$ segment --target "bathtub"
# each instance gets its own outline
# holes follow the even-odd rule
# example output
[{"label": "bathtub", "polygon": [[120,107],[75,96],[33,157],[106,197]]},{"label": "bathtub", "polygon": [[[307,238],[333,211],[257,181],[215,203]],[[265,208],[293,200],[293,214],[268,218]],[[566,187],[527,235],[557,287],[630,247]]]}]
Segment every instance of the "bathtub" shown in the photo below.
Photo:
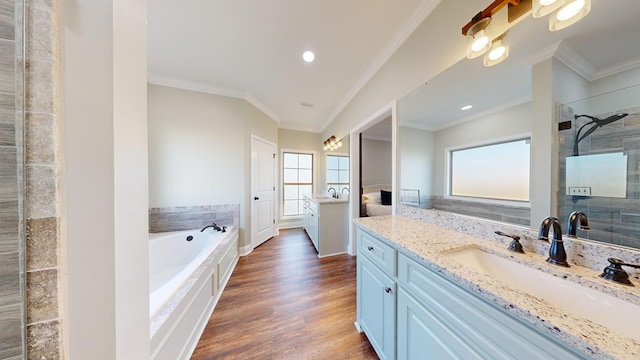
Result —
[{"label": "bathtub", "polygon": [[149,234],[149,259],[150,293],[150,319],[162,307],[210,254],[221,241],[226,233],[217,232],[207,228],[204,233],[199,230],[194,230]]},{"label": "bathtub", "polygon": [[229,227],[224,234],[210,228],[202,232],[195,230],[149,234],[149,263],[150,289],[149,302],[150,330],[152,353],[152,359],[189,359],[206,324],[238,259],[238,229]]}]

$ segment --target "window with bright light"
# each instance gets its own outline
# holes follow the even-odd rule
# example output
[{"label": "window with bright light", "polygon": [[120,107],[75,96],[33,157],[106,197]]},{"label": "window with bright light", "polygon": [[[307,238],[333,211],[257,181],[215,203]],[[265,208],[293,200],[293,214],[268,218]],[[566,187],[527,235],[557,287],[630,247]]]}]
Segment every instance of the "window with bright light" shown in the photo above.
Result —
[{"label": "window with bright light", "polygon": [[337,193],[342,193],[344,188],[349,192],[349,157],[341,155],[327,155],[326,161],[327,165],[327,189],[332,188],[336,189]]},{"label": "window with bright light", "polygon": [[530,138],[516,140],[454,150],[449,150],[449,195],[473,198],[525,202],[529,201],[530,149]]},{"label": "window with bright light", "polygon": [[303,194],[311,195],[313,186],[313,154],[305,153],[283,152],[283,215],[288,216],[303,215]]}]

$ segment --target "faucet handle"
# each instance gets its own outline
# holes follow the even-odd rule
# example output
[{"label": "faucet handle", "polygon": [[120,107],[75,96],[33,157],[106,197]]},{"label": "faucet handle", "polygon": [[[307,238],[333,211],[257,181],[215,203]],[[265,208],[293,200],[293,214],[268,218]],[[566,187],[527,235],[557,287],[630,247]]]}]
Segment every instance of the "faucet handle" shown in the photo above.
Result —
[{"label": "faucet handle", "polygon": [[516,235],[510,235],[500,231],[495,231],[496,234],[502,236],[509,237],[513,239],[509,246],[508,250],[515,252],[521,253],[525,253],[521,244],[519,241],[520,237]]},{"label": "faucet handle", "polygon": [[621,266],[627,266],[635,268],[640,268],[640,265],[636,264],[632,264],[626,263],[619,259],[615,258],[608,258],[609,265],[604,268],[603,273],[599,276],[605,279],[620,283],[627,285],[633,286],[633,283],[629,279],[628,274],[623,270]]}]

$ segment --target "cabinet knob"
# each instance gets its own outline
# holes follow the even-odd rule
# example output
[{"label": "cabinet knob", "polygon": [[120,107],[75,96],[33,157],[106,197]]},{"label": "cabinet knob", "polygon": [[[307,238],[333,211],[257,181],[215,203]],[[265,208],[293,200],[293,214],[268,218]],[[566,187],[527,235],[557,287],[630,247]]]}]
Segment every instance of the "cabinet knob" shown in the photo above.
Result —
[{"label": "cabinet knob", "polygon": [[392,293],[392,289],[390,287],[386,287],[385,286],[384,291],[389,294]]},{"label": "cabinet knob", "polygon": [[259,197],[255,196],[257,197],[254,197],[254,200],[257,200],[255,201],[259,200]]},{"label": "cabinet knob", "polygon": [[368,246],[367,250],[368,248],[368,251],[373,251],[374,248],[372,246]]}]

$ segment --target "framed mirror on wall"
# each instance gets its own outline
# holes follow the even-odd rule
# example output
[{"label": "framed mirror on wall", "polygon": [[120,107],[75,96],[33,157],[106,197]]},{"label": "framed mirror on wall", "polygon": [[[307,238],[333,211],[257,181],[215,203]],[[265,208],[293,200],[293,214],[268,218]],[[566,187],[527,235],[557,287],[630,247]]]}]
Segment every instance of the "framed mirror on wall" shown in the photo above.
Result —
[{"label": "framed mirror on wall", "polygon": [[[637,160],[631,150],[635,146],[631,129],[638,120],[634,114],[638,113],[637,86],[640,82],[640,42],[633,39],[640,31],[640,8],[631,0],[622,0],[615,8],[607,7],[601,2],[594,2],[590,14],[579,22],[561,31],[550,32],[544,20],[527,17],[510,29],[507,37],[510,47],[509,58],[496,66],[485,67],[481,59],[463,59],[448,69],[398,101],[399,145],[399,189],[419,189],[420,201],[401,205],[448,211],[537,229],[542,219],[533,218],[533,208],[539,209],[544,201],[544,212],[561,218],[564,224],[571,210],[593,211],[587,215],[593,217],[592,232],[579,234],[584,238],[639,248],[640,220],[632,209],[640,208],[632,197],[637,195]],[[534,128],[545,122],[554,130],[531,137],[530,150],[532,158],[551,149],[551,157],[542,166],[555,169],[550,176],[530,170],[530,193],[551,186],[544,199],[538,195],[520,203],[496,201],[469,196],[454,197],[450,190],[447,149],[467,148],[500,142],[518,135],[534,133]],[[602,120],[611,119],[609,126],[594,122],[598,127],[579,142],[580,157],[618,152],[617,167],[626,162],[626,175],[616,176],[613,170],[594,170],[598,174],[607,173],[611,176],[604,186],[592,186],[592,191],[614,191],[620,194],[620,186],[625,188],[622,196],[581,196],[566,194],[566,158],[573,156],[573,144],[578,128],[593,119],[587,117],[571,118],[576,115],[586,114]],[[609,212],[607,221],[599,220],[598,211],[591,207],[607,199],[609,207],[618,206],[618,213]],[[511,172],[523,172],[505,164],[500,170],[491,170],[499,176],[508,177]],[[587,185],[576,181],[570,191],[586,191]],[[533,93],[533,87],[542,83],[548,86],[544,92]],[[558,130],[558,124],[572,120],[570,129]],[[547,111],[547,105],[558,103],[555,111]],[[619,133],[613,132],[616,127],[629,127]],[[581,138],[592,126],[587,126],[580,133]],[[614,120],[618,113],[628,113],[622,118]],[[548,112],[548,117],[532,116]],[[620,220],[611,222],[614,215]],[[592,144],[600,148],[588,149]],[[614,168],[613,161],[606,160]]]}]

